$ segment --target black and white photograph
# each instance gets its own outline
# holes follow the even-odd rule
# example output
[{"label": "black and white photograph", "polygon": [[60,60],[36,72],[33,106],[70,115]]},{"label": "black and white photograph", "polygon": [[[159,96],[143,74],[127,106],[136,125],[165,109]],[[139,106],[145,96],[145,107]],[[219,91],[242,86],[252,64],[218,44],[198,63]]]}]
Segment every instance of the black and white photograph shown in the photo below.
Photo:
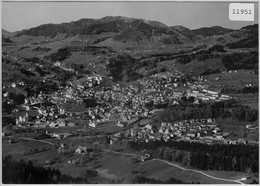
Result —
[{"label": "black and white photograph", "polygon": [[1,184],[7,184],[240,184],[259,184],[259,9],[259,1],[113,1],[2,1],[1,58],[1,86],[2,90],[1,141]]}]

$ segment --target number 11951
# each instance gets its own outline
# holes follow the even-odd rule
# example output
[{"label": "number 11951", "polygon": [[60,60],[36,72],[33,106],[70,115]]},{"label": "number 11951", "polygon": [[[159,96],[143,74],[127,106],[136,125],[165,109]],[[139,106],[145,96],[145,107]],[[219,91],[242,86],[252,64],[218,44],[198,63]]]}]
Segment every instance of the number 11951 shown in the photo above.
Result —
[{"label": "number 11951", "polygon": [[254,3],[230,3],[229,6],[229,19],[232,21],[254,21]]},{"label": "number 11951", "polygon": [[251,9],[232,9],[232,14],[250,14],[248,15],[252,14],[252,13]]}]

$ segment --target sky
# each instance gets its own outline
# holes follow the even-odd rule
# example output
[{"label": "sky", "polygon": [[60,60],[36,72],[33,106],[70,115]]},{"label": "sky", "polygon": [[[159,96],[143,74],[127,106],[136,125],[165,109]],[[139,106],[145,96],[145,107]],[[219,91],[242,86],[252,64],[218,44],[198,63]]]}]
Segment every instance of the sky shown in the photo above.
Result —
[{"label": "sky", "polygon": [[221,26],[223,27],[237,29],[250,24],[258,23],[258,4],[255,4],[255,21],[251,22],[245,21],[229,21],[229,3],[223,2],[150,2],[81,2],[6,2],[8,1],[2,3],[2,28],[8,31],[12,32],[30,28],[49,23],[61,23],[75,21],[84,18],[92,18],[96,19],[108,16],[123,16],[135,18],[142,18],[142,19],[159,21],[169,26],[180,25],[193,29],[212,26]]}]

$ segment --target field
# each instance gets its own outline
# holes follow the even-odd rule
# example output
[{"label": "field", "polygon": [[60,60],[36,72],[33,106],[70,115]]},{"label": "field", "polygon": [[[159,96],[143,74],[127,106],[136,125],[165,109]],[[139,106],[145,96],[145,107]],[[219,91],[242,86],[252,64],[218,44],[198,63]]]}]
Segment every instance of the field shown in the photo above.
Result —
[{"label": "field", "polygon": [[[141,174],[142,175],[147,177],[152,178],[163,180],[166,180],[172,177],[172,178],[179,179],[185,182],[190,182],[188,183],[194,182],[194,183],[198,182],[202,184],[230,184],[233,182],[223,181],[217,180],[195,172],[186,171],[166,164],[166,163],[162,162],[155,160],[157,161],[148,161],[141,166],[137,169]],[[202,171],[207,174],[223,178],[232,179],[237,179],[246,176],[242,173],[233,172],[221,171]]]},{"label": "field", "polygon": [[47,151],[42,152],[29,155],[21,157],[23,158],[21,159],[30,160],[37,163],[38,164],[42,165],[47,161],[53,160],[53,159],[58,153],[56,149],[52,149]]},{"label": "field", "polygon": [[88,111],[88,109],[83,106],[80,106],[74,103],[66,103],[61,106],[68,112],[81,112]]},{"label": "field", "polygon": [[204,72],[208,70],[215,70],[219,69],[221,71],[225,70],[225,68],[220,59],[218,58],[214,58],[210,59],[207,59],[202,61],[198,61],[197,59],[192,61],[188,63],[183,65],[184,64],[176,64],[176,69],[186,74],[190,73],[194,75],[199,75]]},{"label": "field", "polygon": [[239,103],[240,104],[246,106],[253,107],[251,108],[258,109],[259,107],[259,95],[257,94],[234,94],[236,95],[232,95],[230,96],[235,96],[237,99]]},{"label": "field", "polygon": [[[246,84],[250,84],[253,86],[258,86],[258,75],[253,74],[253,72],[249,70],[240,70],[236,71],[235,73],[235,71],[216,74],[213,74],[206,76],[206,80],[207,78],[209,80],[211,85],[221,85],[227,88],[237,89],[244,88]],[[216,82],[215,78],[219,78],[218,82],[217,80]]]},{"label": "field", "polygon": [[36,141],[22,141],[20,142],[19,142],[11,144],[6,143],[2,143],[2,148],[3,156],[9,155],[15,155],[20,153],[26,150],[27,150],[31,149],[36,148],[40,149],[44,147],[48,148],[52,148],[52,145],[49,144]]},{"label": "field", "polygon": [[107,173],[115,175],[116,178],[121,179],[126,178],[131,174],[131,170],[135,167],[137,166],[133,161],[133,157],[128,156],[124,155],[120,155],[111,153],[106,153],[104,154],[105,158],[99,162],[103,165],[102,166],[98,168],[101,170],[107,170]]},{"label": "field", "polygon": [[[246,125],[250,124],[252,123],[244,122],[240,122],[232,120],[217,120],[217,123],[221,126],[219,127],[224,130],[223,131],[222,133],[229,133],[229,134],[228,138],[231,139],[235,140],[240,139],[244,139],[248,141],[258,141],[258,130],[257,130],[250,132],[250,131],[246,129]],[[258,124],[258,121],[257,121],[253,123],[256,124]]]},{"label": "field", "polygon": [[94,169],[97,171],[98,175],[93,177],[90,176],[90,178],[91,182],[96,183],[112,183],[113,181],[127,179],[131,173],[132,168],[136,167],[137,165],[133,162],[133,158],[128,156],[121,155],[105,152],[100,152],[98,156],[93,160],[87,163],[86,166],[82,167],[67,164],[63,164],[63,168],[61,168],[61,172],[65,174],[68,174],[74,177],[80,176],[81,177],[86,176],[86,170],[89,169]]}]

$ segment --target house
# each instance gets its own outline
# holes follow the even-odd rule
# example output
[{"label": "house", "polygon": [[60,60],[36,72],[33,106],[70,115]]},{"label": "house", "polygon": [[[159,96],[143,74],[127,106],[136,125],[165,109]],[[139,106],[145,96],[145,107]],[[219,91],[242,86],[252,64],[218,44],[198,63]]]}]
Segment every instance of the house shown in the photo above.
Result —
[{"label": "house", "polygon": [[89,122],[89,126],[95,128],[96,126],[96,124],[90,120]]},{"label": "house", "polygon": [[74,151],[78,154],[87,153],[87,147],[81,146],[80,146]]},{"label": "house", "polygon": [[213,119],[212,118],[208,118],[207,121],[207,123],[212,123],[213,121]]},{"label": "house", "polygon": [[117,122],[117,126],[122,127],[124,127],[124,124],[119,121]]},{"label": "house", "polygon": [[58,119],[57,122],[58,126],[61,127],[65,127],[65,120],[62,119]]},{"label": "house", "polygon": [[53,137],[60,139],[64,136],[63,135],[58,133],[53,133],[52,136]]},{"label": "house", "polygon": [[12,88],[16,88],[16,83],[14,81],[11,85]]},{"label": "house", "polygon": [[3,94],[4,97],[8,97],[9,93],[7,92]]},{"label": "house", "polygon": [[195,138],[196,134],[194,133],[188,133],[186,134],[188,137]]},{"label": "house", "polygon": [[75,125],[76,124],[72,121],[69,121],[67,125],[70,127],[74,127]]},{"label": "house", "polygon": [[52,128],[56,127],[56,123],[52,122],[50,124],[49,122],[49,127]]}]

